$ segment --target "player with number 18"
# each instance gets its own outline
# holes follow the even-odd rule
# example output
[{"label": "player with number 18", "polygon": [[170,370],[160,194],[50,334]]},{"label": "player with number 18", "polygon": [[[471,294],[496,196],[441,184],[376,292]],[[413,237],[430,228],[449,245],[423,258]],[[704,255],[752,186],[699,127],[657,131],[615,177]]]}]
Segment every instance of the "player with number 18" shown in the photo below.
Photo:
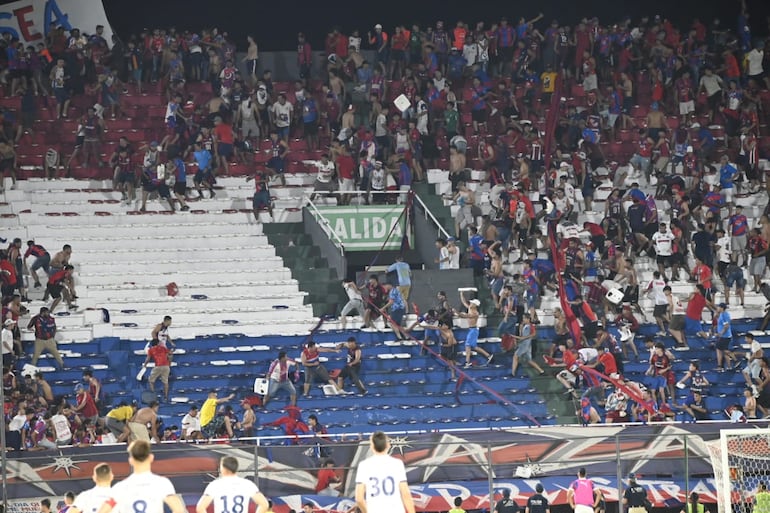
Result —
[{"label": "player with number 18", "polygon": [[196,513],[206,513],[210,504],[214,502],[214,513],[249,513],[249,504],[253,501],[257,507],[256,513],[265,513],[268,509],[268,502],[255,483],[247,479],[237,476],[238,460],[231,456],[221,458],[219,467],[220,477],[208,484],[198,502],[196,508]]}]

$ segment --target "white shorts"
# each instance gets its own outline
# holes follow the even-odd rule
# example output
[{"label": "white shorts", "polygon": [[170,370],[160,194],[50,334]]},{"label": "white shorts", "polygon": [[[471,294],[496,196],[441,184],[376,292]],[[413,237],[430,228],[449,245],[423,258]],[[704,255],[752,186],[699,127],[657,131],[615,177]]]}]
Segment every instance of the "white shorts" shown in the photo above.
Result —
[{"label": "white shorts", "polygon": [[256,118],[251,118],[242,120],[241,131],[242,138],[246,138],[250,136],[256,138],[258,138],[260,135],[259,127]]},{"label": "white shorts", "polygon": [[571,372],[570,371],[565,369],[561,371],[558,375],[560,377],[566,381],[573,386],[576,384],[577,379],[576,375]]},{"label": "white shorts", "polygon": [[733,202],[733,199],[734,187],[730,187],[732,188],[724,188],[720,190],[721,194],[725,201],[725,203],[729,204]]},{"label": "white shorts", "polygon": [[596,74],[593,74],[584,76],[583,85],[584,91],[587,92],[592,91],[598,89],[598,80]]},{"label": "white shorts", "polygon": [[355,187],[355,183],[353,179],[350,179],[344,178],[340,180],[339,185],[339,190],[345,192],[350,192],[354,191]]},{"label": "white shorts", "polygon": [[592,506],[584,505],[580,504],[576,504],[574,509],[574,513],[594,513],[594,510]]},{"label": "white shorts", "polygon": [[695,105],[693,100],[689,100],[691,101],[683,102],[679,102],[679,111],[680,115],[686,115],[690,113],[695,112]]}]

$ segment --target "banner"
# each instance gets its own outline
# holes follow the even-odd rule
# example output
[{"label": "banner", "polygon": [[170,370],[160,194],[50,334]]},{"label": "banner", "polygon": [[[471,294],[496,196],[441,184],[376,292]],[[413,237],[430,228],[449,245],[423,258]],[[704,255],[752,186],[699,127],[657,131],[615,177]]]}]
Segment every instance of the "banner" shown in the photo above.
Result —
[{"label": "banner", "polygon": [[[445,433],[431,432],[391,436],[392,454],[404,461],[411,490],[419,511],[446,511],[454,496],[462,495],[469,509],[485,508],[490,464],[494,471],[494,486],[496,497],[504,487],[510,489],[512,498],[521,504],[532,494],[537,483],[543,484],[553,505],[566,504],[566,488],[583,466],[611,503],[617,500],[618,473],[625,478],[630,471],[636,473],[639,482],[649,490],[650,500],[658,507],[680,504],[692,490],[699,491],[702,502],[714,502],[716,495],[706,443],[718,439],[720,429],[745,428],[745,424],[715,423],[662,424],[592,426],[581,428],[567,426]],[[216,477],[219,459],[223,456],[236,457],[243,477],[257,477],[260,489],[276,503],[275,513],[288,513],[289,509],[299,510],[304,502],[312,500],[322,509],[342,510],[354,495],[356,470],[360,462],[370,455],[367,438],[354,436],[342,442],[323,439],[325,453],[333,458],[342,480],[342,499],[316,496],[317,470],[322,461],[317,438],[299,440],[299,445],[199,444],[155,444],[153,471],[170,478],[188,506],[193,506],[207,484]],[[33,513],[34,504],[42,497],[60,498],[67,491],[78,493],[93,486],[92,476],[94,465],[109,463],[118,482],[131,472],[124,445],[82,448],[63,447],[55,451],[17,453],[8,460],[8,498],[13,500],[10,510],[15,513]]]},{"label": "banner", "polygon": [[[327,231],[332,230],[342,242],[346,251],[361,251],[400,250],[407,223],[407,216],[404,212],[405,205],[395,205],[363,206],[319,206],[315,211],[311,210],[319,224]],[[319,214],[324,218],[319,220]]]},{"label": "banner", "polygon": [[104,25],[104,31],[102,36],[111,48],[113,33],[106,16],[103,5],[101,0],[22,0],[9,3],[0,6],[0,33],[10,33],[13,37],[26,44],[35,44],[43,42],[51,29],[61,25],[66,31],[76,28],[80,29],[81,34],[93,35],[97,25]]}]

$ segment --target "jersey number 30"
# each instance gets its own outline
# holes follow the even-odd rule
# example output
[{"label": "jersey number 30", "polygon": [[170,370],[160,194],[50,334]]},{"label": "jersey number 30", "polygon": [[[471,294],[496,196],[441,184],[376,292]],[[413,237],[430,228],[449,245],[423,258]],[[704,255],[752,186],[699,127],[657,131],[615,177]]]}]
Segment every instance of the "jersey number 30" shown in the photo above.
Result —
[{"label": "jersey number 30", "polygon": [[380,495],[390,496],[395,493],[395,480],[391,475],[381,480],[376,477],[370,477],[369,479],[370,497],[376,497]]}]

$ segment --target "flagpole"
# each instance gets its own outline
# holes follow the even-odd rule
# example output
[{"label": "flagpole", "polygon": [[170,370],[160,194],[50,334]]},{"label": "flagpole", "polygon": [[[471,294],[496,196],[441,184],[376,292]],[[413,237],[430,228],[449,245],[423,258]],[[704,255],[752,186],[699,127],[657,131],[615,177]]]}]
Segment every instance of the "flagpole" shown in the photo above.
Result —
[{"label": "flagpole", "polygon": [[0,386],[0,404],[3,409],[3,425],[1,430],[0,428],[0,466],[2,467],[1,474],[1,489],[2,512],[7,513],[8,512],[7,489],[7,460],[6,433],[5,402],[4,386]]}]

